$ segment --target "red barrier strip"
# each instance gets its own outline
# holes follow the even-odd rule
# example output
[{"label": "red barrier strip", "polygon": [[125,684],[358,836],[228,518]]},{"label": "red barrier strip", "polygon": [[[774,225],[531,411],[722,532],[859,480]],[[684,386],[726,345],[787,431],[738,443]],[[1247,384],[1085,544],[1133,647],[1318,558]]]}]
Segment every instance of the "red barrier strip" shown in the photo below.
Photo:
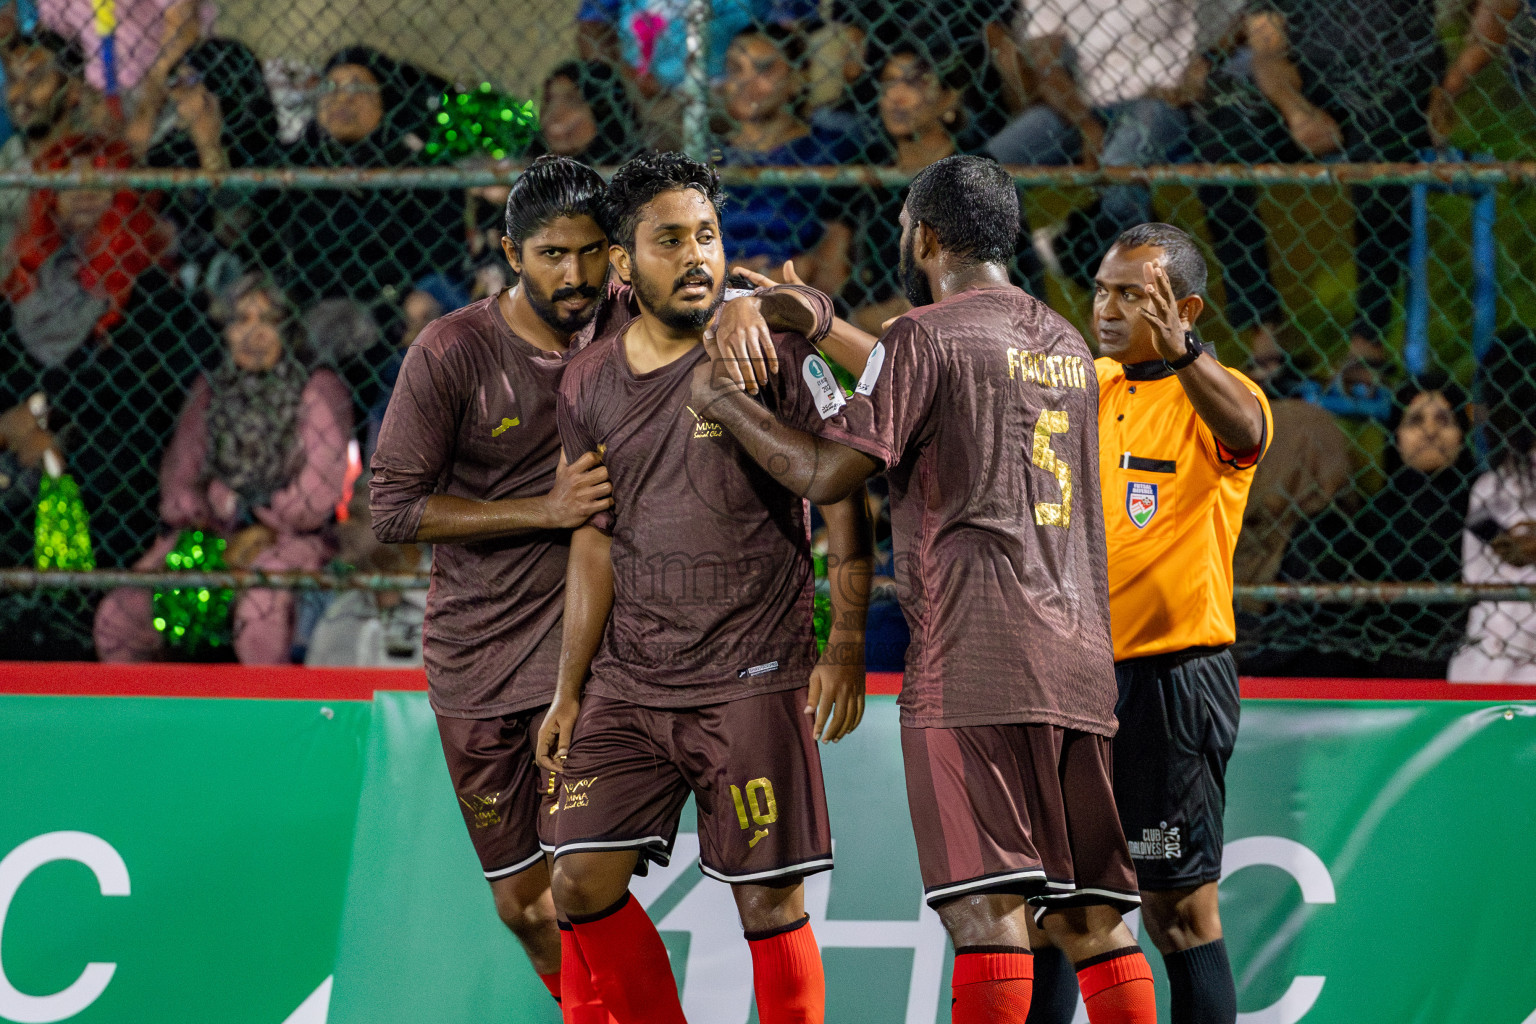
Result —
[{"label": "red barrier strip", "polygon": [[[423,670],[358,669],[174,664],[126,665],[0,661],[0,694],[332,700],[369,700],[376,690],[426,690]],[[1536,701],[1536,685],[1502,684],[1454,684],[1439,680],[1243,678],[1241,684],[1244,699],[1337,700],[1394,700],[1417,701],[1468,700],[1485,702]],[[900,673],[869,673],[868,693],[892,696],[900,691]]]}]

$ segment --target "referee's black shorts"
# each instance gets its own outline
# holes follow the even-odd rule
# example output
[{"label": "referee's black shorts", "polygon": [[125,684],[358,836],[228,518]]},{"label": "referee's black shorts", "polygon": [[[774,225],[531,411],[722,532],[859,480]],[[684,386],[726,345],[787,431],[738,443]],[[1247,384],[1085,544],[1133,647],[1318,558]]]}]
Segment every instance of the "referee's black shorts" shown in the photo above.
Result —
[{"label": "referee's black shorts", "polygon": [[1226,768],[1237,736],[1240,708],[1238,677],[1234,661],[1226,649],[1194,648],[1185,651],[1116,663],[1119,729],[1113,747],[1115,798],[1141,889],[1153,891],[1186,888],[1221,879]]}]

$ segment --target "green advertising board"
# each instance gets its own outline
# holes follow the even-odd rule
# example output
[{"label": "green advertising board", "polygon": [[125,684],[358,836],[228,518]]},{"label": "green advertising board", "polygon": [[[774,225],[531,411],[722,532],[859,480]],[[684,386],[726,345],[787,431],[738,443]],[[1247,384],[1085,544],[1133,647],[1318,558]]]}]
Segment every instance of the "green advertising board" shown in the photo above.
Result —
[{"label": "green advertising board", "polygon": [[[556,1024],[559,1014],[494,912],[450,791],[431,712],[422,694],[382,693],[369,703],[0,697],[0,1020],[252,1024]],[[1222,912],[1237,979],[1241,1024],[1536,1024],[1536,905],[1522,878],[1536,839],[1536,704],[1248,701],[1230,776]],[[894,702],[876,697],[858,733],[824,753],[838,869],[810,880],[807,897],[827,964],[829,1022],[935,1024],[948,1020],[948,944],[935,916],[923,906],[904,795]],[[751,1024],[751,963],[727,887],[702,876],[687,811],[672,865],[634,883],[671,949],[688,1017],[697,1024]]]}]

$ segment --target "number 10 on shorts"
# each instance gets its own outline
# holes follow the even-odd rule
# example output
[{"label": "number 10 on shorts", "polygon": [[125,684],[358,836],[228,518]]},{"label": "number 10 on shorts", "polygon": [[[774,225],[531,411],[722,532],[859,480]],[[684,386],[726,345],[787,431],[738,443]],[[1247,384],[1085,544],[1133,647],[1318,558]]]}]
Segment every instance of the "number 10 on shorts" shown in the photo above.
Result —
[{"label": "number 10 on shorts", "polygon": [[[753,826],[767,826],[775,822],[778,816],[776,799],[771,781],[765,777],[748,781],[744,790],[733,784],[729,787],[740,827],[744,831]],[[769,834],[766,827],[755,829],[753,837],[748,844],[752,848]]]}]

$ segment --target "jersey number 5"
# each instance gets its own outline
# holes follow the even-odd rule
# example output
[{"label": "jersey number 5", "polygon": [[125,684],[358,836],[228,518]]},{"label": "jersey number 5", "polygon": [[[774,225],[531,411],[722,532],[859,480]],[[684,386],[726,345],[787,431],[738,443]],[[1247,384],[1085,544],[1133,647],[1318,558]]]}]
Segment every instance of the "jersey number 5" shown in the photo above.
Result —
[{"label": "jersey number 5", "polygon": [[1061,503],[1037,502],[1033,505],[1036,525],[1068,527],[1070,522],[1072,495],[1072,478],[1070,466],[1057,456],[1051,445],[1051,435],[1066,432],[1069,428],[1067,411],[1041,410],[1034,429],[1032,459],[1035,465],[1056,477],[1061,493]]}]

